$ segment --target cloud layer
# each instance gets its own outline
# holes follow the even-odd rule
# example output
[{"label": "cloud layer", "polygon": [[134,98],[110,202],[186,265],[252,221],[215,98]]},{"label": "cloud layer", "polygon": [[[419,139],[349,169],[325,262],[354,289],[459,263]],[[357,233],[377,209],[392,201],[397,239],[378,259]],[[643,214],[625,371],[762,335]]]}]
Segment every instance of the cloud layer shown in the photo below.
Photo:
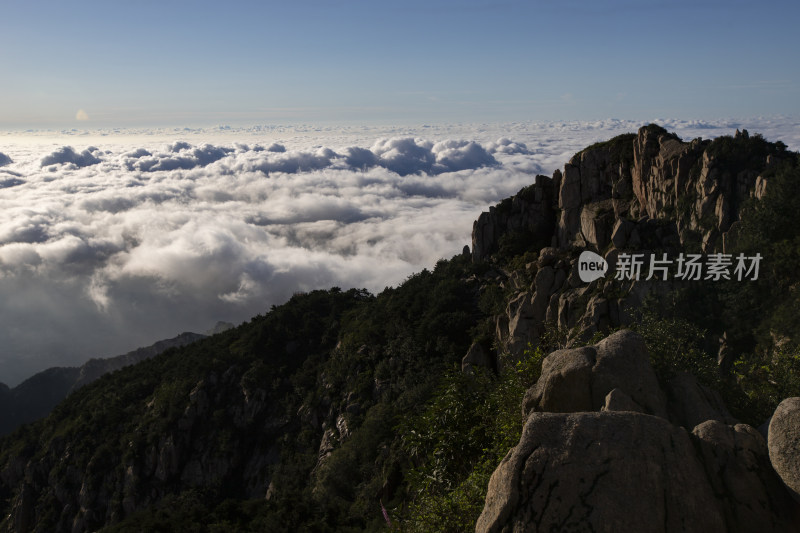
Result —
[{"label": "cloud layer", "polygon": [[[598,123],[417,128],[309,130],[305,128],[139,132],[134,136],[108,131],[87,139],[78,132],[61,132],[57,137],[29,135],[25,142],[4,142],[0,162],[0,303],[0,381],[11,385],[48,366],[79,364],[89,357],[114,355],[187,330],[203,331],[219,320],[240,321],[264,312],[296,292],[332,286],[368,288],[375,292],[460,251],[469,242],[472,222],[484,209],[532,182],[536,173],[549,175],[576,151],[595,141],[638,128],[639,123],[607,121]],[[741,124],[690,123],[677,133],[729,133]],[[797,142],[790,137],[784,141],[796,150]]]},{"label": "cloud layer", "polygon": [[187,329],[204,330],[218,320],[244,320],[288,298],[294,291],[333,286],[365,286],[375,291],[399,281],[412,272],[459,251],[469,240],[471,221],[487,204],[526,185],[539,168],[535,163],[523,171],[506,167],[492,155],[498,147],[462,140],[432,141],[405,136],[378,139],[369,148],[350,146],[334,149],[318,145],[293,148],[281,143],[228,143],[158,142],[135,146],[58,146],[41,152],[30,147],[6,167],[13,170],[0,179],[0,319],[8,326],[0,335],[0,380],[12,384],[44,366],[76,364],[89,356],[108,356]]}]

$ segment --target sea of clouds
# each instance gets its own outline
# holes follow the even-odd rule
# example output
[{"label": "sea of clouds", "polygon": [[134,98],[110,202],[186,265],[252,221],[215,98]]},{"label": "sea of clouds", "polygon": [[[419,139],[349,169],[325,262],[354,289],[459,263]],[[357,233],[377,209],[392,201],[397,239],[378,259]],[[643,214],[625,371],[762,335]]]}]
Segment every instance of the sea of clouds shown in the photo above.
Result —
[{"label": "sea of clouds", "polygon": [[[78,365],[90,357],[115,355],[188,330],[203,332],[220,320],[238,323],[287,300],[294,292],[334,286],[367,288],[375,292],[400,282],[412,273],[459,252],[470,242],[472,223],[482,211],[532,182],[536,174],[550,174],[586,145],[635,130],[645,122],[610,120],[596,122],[532,123],[371,128],[305,126],[152,130],[42,131],[0,133],[0,380],[11,386],[45,367]],[[778,117],[745,121],[657,121],[686,139],[730,134],[740,127],[800,149],[800,129],[796,119]]]}]

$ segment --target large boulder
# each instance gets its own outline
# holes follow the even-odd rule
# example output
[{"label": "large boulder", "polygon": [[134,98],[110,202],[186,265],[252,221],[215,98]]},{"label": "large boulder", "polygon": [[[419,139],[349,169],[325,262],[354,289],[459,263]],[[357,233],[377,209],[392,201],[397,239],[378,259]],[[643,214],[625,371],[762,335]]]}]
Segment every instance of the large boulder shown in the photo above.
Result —
[{"label": "large boulder", "polygon": [[800,509],[781,479],[797,494],[800,398],[784,401],[776,412],[770,425],[769,445],[755,428],[735,421],[720,398],[688,374],[679,374],[668,383],[669,404],[651,367],[643,337],[623,329],[592,346],[554,351],[543,360],[540,379],[528,390],[523,401],[523,416],[526,420],[519,443],[506,456],[491,477],[484,508],[475,528],[480,532],[592,531],[681,532],[800,532]]},{"label": "large boulder", "polygon": [[491,477],[485,506],[476,526],[477,532],[600,531],[627,531],[640,533],[677,531],[705,533],[726,531],[725,518],[719,509],[701,463],[697,460],[691,439],[686,431],[661,418],[632,412],[562,414],[534,413],[527,420],[519,444],[511,450]]},{"label": "large boulder", "polygon": [[624,392],[619,389],[615,388],[606,395],[604,404],[601,411],[618,411],[643,412],[642,407],[634,401]]},{"label": "large boulder", "polygon": [[575,412],[592,410],[591,384],[592,370],[595,362],[596,354],[594,349],[589,347],[574,349],[558,350],[550,354],[543,360],[541,376],[535,385],[526,393],[523,403],[523,415],[532,410],[554,412]]},{"label": "large boulder", "polygon": [[625,393],[638,408],[632,409],[667,418],[665,399],[649,360],[649,355],[643,339],[639,334],[629,330],[623,330],[613,334],[594,346],[556,351],[547,356],[543,361],[541,377],[534,386],[527,392],[523,401],[523,416],[532,411],[563,412],[598,411],[606,405],[606,396],[614,389],[618,389],[618,393]]},{"label": "large boulder", "polygon": [[728,424],[737,424],[738,422],[730,413],[718,393],[709,389],[698,382],[694,376],[688,373],[680,373],[669,381],[666,388],[671,419],[677,424],[690,431],[700,424],[709,420],[716,420]]},{"label": "large boulder", "polygon": [[768,432],[768,439],[769,457],[774,468],[796,500],[800,502],[800,397],[794,397],[783,400],[777,408],[770,422]]},{"label": "large boulder", "polygon": [[766,442],[756,429],[746,424],[728,425],[716,420],[708,420],[694,428],[693,433],[699,455],[717,499],[717,505],[725,518],[727,531],[752,532],[775,532],[796,531],[796,514],[790,496],[782,485],[780,479],[770,467]]}]

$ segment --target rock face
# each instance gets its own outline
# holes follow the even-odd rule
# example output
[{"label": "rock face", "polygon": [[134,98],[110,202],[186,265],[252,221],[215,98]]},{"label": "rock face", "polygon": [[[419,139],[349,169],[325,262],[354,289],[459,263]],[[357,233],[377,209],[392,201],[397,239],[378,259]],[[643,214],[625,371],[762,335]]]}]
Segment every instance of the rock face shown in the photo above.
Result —
[{"label": "rock face", "polygon": [[502,202],[479,216],[478,220],[474,222],[472,236],[472,257],[475,262],[483,261],[499,249],[501,236],[511,234],[521,234],[533,241],[543,241],[545,246],[549,245],[555,222],[555,215],[553,210],[554,198],[554,188],[552,180],[545,176],[537,176],[534,184],[522,190],[516,195]]},{"label": "rock face", "polygon": [[796,500],[800,503],[800,398],[796,397],[783,400],[774,413],[769,425],[768,436],[769,456],[775,470],[789,489]]},{"label": "rock face", "polygon": [[[523,398],[522,412],[527,421],[519,445],[509,453],[493,476],[477,531],[603,530],[608,531],[800,531],[800,515],[792,497],[800,499],[800,398],[784,401],[769,425],[769,448],[762,434],[732,418],[721,398],[688,374],[677,375],[662,387],[651,368],[643,340],[631,331],[621,331],[592,346],[557,350],[543,360],[541,377]],[[608,276],[586,283],[580,280],[577,257],[586,249],[604,256],[613,274],[622,253],[675,257],[678,252],[712,253],[726,250],[736,240],[740,207],[747,198],[764,196],[770,169],[788,155],[779,147],[740,131],[733,137],[685,142],[655,124],[588,148],[577,154],[551,180],[555,193],[551,207],[557,218],[549,247],[539,249],[537,261],[527,263],[528,284],[520,283],[514,272],[502,287],[511,292],[505,312],[496,317],[496,346],[519,359],[527,347],[540,345],[547,323],[567,338],[560,346],[578,345],[600,332],[631,323],[635,311],[647,298],[662,299],[675,289],[663,272],[648,280],[648,264],[643,265],[639,276],[620,281]],[[475,224],[483,234],[474,234],[473,261],[493,261],[485,243],[508,240],[506,226],[497,222],[487,234],[486,225]],[[721,346],[719,368],[729,368],[732,355]]]},{"label": "rock face", "polygon": [[679,251],[695,253],[722,251],[735,239],[740,207],[747,198],[762,195],[768,183],[764,175],[787,155],[759,138],[750,138],[746,131],[725,139],[685,142],[655,124],[590,147],[575,155],[552,179],[537,175],[536,183],[481,215],[472,228],[472,259],[476,262],[489,261],[502,244],[525,236],[540,254],[532,282],[509,299],[515,303],[496,319],[496,344],[519,359],[528,345],[537,346],[545,321],[563,330],[576,329],[578,339],[586,339],[603,330],[629,324],[630,313],[652,290],[672,290],[668,282],[647,282],[648,264],[643,269],[639,280],[613,284],[610,275],[587,285],[579,280],[576,261],[582,250],[591,250],[606,257],[614,274],[619,253],[665,253],[674,258]]},{"label": "rock face", "polygon": [[607,403],[607,396],[615,391],[616,400],[622,400],[619,395],[624,395],[628,406],[636,406],[635,411],[643,412],[666,418],[666,403],[650,363],[648,353],[641,336],[629,330],[623,330],[612,335],[594,346],[554,351],[543,360],[541,377],[525,396],[523,407],[523,416],[533,411],[557,412],[597,411],[606,406],[607,410],[612,409]]},{"label": "rock face", "polygon": [[652,218],[658,218],[668,206],[675,206],[680,195],[689,192],[691,178],[690,172],[702,155],[706,143],[699,141],[684,143],[674,136],[651,128],[641,128],[633,144],[634,166],[632,173],[632,188],[640,209],[640,214],[646,215]]},{"label": "rock face", "polygon": [[476,527],[479,532],[522,532],[578,530],[603,531],[669,532],[674,531],[725,532],[725,522],[715,503],[714,494],[705,477],[703,467],[694,455],[691,437],[681,428],[676,428],[663,419],[638,413],[609,412],[564,414],[534,413],[527,421],[519,445],[506,456],[491,478],[485,506]]},{"label": "rock face", "polygon": [[575,155],[565,166],[558,194],[558,207],[561,211],[558,227],[557,241],[560,247],[565,248],[570,246],[587,247],[600,252],[607,244],[611,237],[615,218],[629,212],[631,172],[630,163],[621,153],[629,148],[630,136],[624,136],[616,142],[613,141],[589,148]]},{"label": "rock face", "polygon": [[[771,467],[766,442],[756,429],[732,419],[720,400],[687,375],[676,377],[670,384],[670,394],[665,394],[652,370],[642,337],[624,329],[593,346],[555,351],[543,360],[541,377],[525,396],[523,414],[528,415],[519,444],[508,453],[490,479],[485,505],[475,530],[479,532],[594,531],[622,531],[655,532],[692,531],[703,532],[800,531],[800,509]],[[786,426],[798,430],[799,424],[785,416]],[[797,473],[795,455],[784,459]],[[786,448],[799,450],[796,442]]]},{"label": "rock face", "polygon": [[735,424],[739,422],[731,415],[718,394],[699,383],[695,377],[689,373],[680,374],[669,381],[666,388],[671,408],[670,416],[673,422],[689,430],[708,420],[714,420],[729,424]]},{"label": "rock face", "polygon": [[711,487],[717,498],[717,505],[725,519],[727,531],[783,531],[797,529],[797,507],[770,467],[765,441],[754,427],[744,424],[729,425],[715,420],[708,420],[694,428],[692,434]]}]

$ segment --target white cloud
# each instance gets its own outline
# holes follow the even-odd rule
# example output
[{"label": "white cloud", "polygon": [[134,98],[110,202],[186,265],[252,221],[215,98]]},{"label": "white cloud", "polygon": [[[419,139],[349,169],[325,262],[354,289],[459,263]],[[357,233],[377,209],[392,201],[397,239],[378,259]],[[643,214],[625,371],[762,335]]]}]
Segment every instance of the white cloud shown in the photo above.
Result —
[{"label": "white cloud", "polygon": [[492,154],[496,153],[513,154],[523,154],[527,155],[532,154],[524,143],[518,143],[512,141],[506,137],[502,137],[495,142],[488,143],[487,147],[487,151]]},{"label": "white cloud", "polygon": [[178,169],[191,169],[206,166],[225,157],[235,150],[231,148],[215,146],[208,144],[195,148],[184,142],[178,142],[169,147],[169,153],[165,153],[154,155],[143,149],[135,150],[129,158],[126,167],[130,170],[136,170],[148,172],[177,170]]},{"label": "white cloud", "polygon": [[[219,320],[240,321],[262,312],[298,291],[332,286],[363,287],[376,291],[461,250],[470,240],[472,222],[483,210],[532,182],[535,174],[550,174],[586,145],[637,129],[640,122],[610,120],[594,122],[332,130],[295,127],[86,134],[87,148],[63,146],[63,134],[30,134],[27,142],[3,142],[6,162],[0,172],[0,323],[0,381],[12,384],[47,366],[77,364],[89,357],[113,355],[188,330],[203,331]],[[751,124],[744,122],[661,121],[685,138],[731,133],[738,127],[762,132],[771,140],[782,138],[793,149],[800,147],[795,121],[772,119]]]},{"label": "white cloud", "polygon": [[96,156],[97,148],[91,147],[84,150],[79,154],[71,146],[64,146],[54,152],[42,158],[41,165],[43,167],[50,165],[71,164],[75,167],[83,167],[98,164],[101,160]]}]

